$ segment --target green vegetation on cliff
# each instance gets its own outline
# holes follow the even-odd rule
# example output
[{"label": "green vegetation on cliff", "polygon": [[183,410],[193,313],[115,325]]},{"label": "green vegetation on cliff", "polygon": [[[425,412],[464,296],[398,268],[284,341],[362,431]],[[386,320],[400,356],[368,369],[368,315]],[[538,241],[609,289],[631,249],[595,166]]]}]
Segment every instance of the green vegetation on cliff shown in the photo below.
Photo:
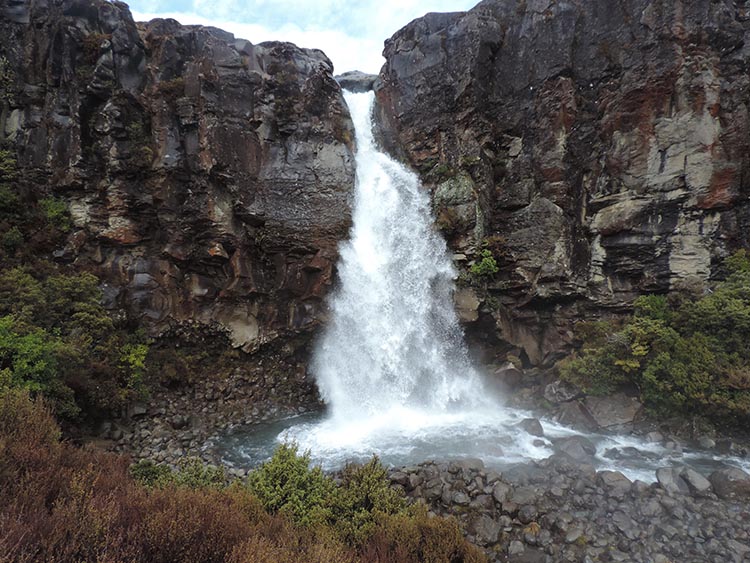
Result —
[{"label": "green vegetation on cliff", "polygon": [[64,245],[66,233],[73,227],[65,202],[50,196],[38,198],[23,191],[13,151],[2,149],[0,157],[0,388],[21,388],[46,398],[58,416],[66,420],[110,414],[123,407],[128,401],[145,394],[146,357],[149,351],[148,340],[125,321],[118,320],[103,306],[99,279],[95,276],[46,259],[54,249]]},{"label": "green vegetation on cliff", "polygon": [[634,316],[621,325],[606,322],[582,323],[579,327],[580,351],[560,366],[561,376],[590,394],[604,394],[626,384],[637,386],[646,405],[661,413],[692,413],[735,424],[747,421],[750,416],[750,274],[750,254],[744,250],[725,260],[726,279],[701,295],[675,294],[668,296],[643,296],[636,301]]},{"label": "green vegetation on cliff", "polygon": [[390,489],[383,467],[376,461],[346,469],[338,485],[314,468],[292,447],[282,447],[271,461],[251,475],[247,483],[226,483],[223,472],[190,460],[177,471],[143,462],[129,470],[126,458],[98,451],[78,448],[59,441],[60,432],[51,413],[40,399],[32,400],[25,389],[0,389],[0,521],[4,524],[0,540],[0,562],[44,561],[55,563],[90,561],[124,562],[257,563],[341,563],[368,562],[391,563],[478,563],[486,559],[463,539],[455,520],[429,516],[423,507],[406,508],[402,495]]}]

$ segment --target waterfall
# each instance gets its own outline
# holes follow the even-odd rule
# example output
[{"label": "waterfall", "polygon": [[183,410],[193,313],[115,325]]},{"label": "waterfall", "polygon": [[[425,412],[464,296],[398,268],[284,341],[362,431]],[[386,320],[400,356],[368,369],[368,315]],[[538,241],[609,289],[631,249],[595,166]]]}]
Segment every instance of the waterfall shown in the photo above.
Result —
[{"label": "waterfall", "polygon": [[429,196],[414,173],[378,149],[373,137],[372,125],[373,93],[347,93],[345,97],[356,129],[356,182],[351,239],[342,246],[339,267],[340,286],[331,301],[331,319],[314,356],[313,367],[320,390],[334,418],[372,416],[400,407],[417,408],[438,412],[476,403],[482,396],[480,378],[470,362],[463,340],[463,334],[453,307],[452,295],[456,274],[445,243],[433,227]]}]

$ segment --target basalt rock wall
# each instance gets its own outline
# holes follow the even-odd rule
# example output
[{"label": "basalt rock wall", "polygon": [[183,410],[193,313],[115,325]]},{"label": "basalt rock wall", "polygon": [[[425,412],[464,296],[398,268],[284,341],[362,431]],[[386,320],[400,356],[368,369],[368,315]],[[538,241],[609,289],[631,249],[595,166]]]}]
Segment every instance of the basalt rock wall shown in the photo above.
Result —
[{"label": "basalt rock wall", "polygon": [[[628,311],[637,295],[699,285],[720,274],[721,260],[735,249],[750,246],[750,129],[749,108],[750,6],[741,0],[485,0],[466,13],[430,14],[409,24],[385,43],[386,62],[377,85],[377,119],[384,145],[420,172],[432,194],[437,223],[447,237],[463,276],[458,306],[471,334],[494,345],[505,343],[532,364],[550,363],[571,341],[574,321],[615,315]],[[474,275],[468,270],[488,248],[497,262],[498,274]]]},{"label": "basalt rock wall", "polygon": [[302,49],[287,43],[252,44],[215,28],[181,25],[170,19],[135,24],[125,3],[97,0],[0,0],[0,54],[3,58],[3,94],[0,130],[3,142],[17,152],[24,187],[33,197],[51,194],[67,202],[74,225],[66,244],[55,253],[56,259],[96,273],[103,279],[106,303],[141,319],[152,334],[164,334],[188,322],[226,331],[234,344],[250,352],[282,336],[314,329],[323,315],[322,299],[331,283],[338,241],[346,236],[351,221],[349,200],[354,180],[352,124],[329,60],[321,51]]}]

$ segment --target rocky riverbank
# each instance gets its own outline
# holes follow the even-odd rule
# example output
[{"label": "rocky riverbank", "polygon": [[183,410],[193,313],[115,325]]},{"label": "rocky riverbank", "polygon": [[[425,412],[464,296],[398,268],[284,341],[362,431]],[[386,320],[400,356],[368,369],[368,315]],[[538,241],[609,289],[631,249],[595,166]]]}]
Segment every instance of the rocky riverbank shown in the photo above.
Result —
[{"label": "rocky riverbank", "polygon": [[630,480],[619,472],[594,470],[591,465],[579,462],[566,453],[558,453],[546,460],[501,473],[486,468],[480,460],[429,462],[392,471],[389,479],[415,501],[426,503],[434,514],[455,516],[470,540],[483,547],[492,561],[524,563],[585,562],[605,561],[654,563],[685,562],[750,562],[750,475],[736,469],[716,470],[708,478],[687,468],[665,468],[658,472],[659,482],[652,484]]},{"label": "rocky riverbank", "polygon": [[[211,439],[236,426],[258,424],[321,408],[320,399],[312,377],[302,363],[290,364],[276,358],[267,356],[249,361],[246,368],[234,368],[227,377],[220,379],[205,379],[175,388],[159,387],[147,401],[135,404],[121,417],[100,426],[97,439],[98,444],[112,451],[128,454],[135,460],[146,459],[175,466],[184,457],[197,457],[207,463],[220,464],[219,456],[211,447]],[[233,475],[244,475],[247,468],[229,468]]]}]

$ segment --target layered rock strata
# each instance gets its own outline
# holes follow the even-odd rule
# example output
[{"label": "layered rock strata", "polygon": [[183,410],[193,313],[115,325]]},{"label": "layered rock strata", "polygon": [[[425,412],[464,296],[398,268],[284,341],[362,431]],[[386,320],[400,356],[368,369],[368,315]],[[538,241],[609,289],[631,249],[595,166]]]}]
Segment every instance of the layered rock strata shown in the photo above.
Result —
[{"label": "layered rock strata", "polygon": [[2,0],[0,4],[4,90],[0,135],[16,151],[23,174],[23,187],[33,199],[50,193],[66,201],[75,227],[55,258],[96,273],[104,280],[107,305],[124,309],[156,335],[175,330],[188,320],[228,333],[234,346],[251,352],[281,336],[311,330],[323,316],[322,299],[331,283],[339,240],[346,236],[351,221],[349,200],[354,180],[352,124],[329,60],[321,51],[302,49],[286,42],[256,45],[214,28],[181,25],[172,19],[135,24],[125,3],[96,0],[65,0],[57,2]]},{"label": "layered rock strata", "polygon": [[750,9],[745,2],[702,0],[639,0],[575,2],[548,0],[485,0],[466,13],[430,14],[409,24],[385,43],[386,64],[377,85],[379,131],[385,145],[421,173],[432,193],[437,221],[455,250],[457,262],[465,272],[483,248],[492,251],[500,272],[494,276],[466,276],[467,290],[481,298],[464,316],[475,336],[512,346],[532,365],[551,363],[570,342],[573,321],[627,312],[637,295],[697,285],[719,274],[719,262],[736,248],[750,246],[748,63],[750,52]]}]

